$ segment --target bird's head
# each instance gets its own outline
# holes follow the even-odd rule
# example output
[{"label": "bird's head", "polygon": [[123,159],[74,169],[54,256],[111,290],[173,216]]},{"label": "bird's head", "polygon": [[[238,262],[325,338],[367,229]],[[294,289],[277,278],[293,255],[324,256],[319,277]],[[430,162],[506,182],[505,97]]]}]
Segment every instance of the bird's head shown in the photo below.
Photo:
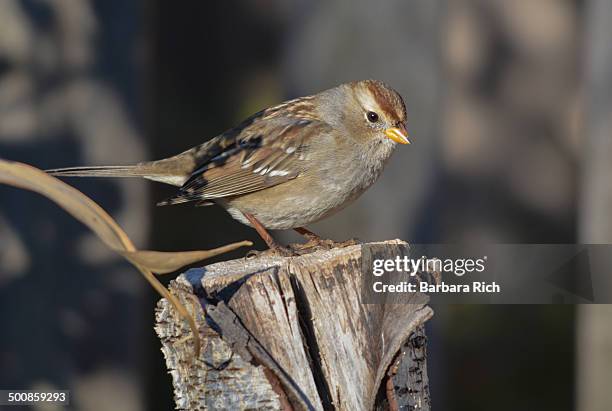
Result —
[{"label": "bird's head", "polygon": [[406,109],[402,97],[393,89],[381,81],[373,80],[364,80],[340,85],[341,92],[344,96],[343,124],[347,127],[350,135],[355,139],[365,141],[389,139],[395,143],[404,144],[410,144],[406,127]]}]

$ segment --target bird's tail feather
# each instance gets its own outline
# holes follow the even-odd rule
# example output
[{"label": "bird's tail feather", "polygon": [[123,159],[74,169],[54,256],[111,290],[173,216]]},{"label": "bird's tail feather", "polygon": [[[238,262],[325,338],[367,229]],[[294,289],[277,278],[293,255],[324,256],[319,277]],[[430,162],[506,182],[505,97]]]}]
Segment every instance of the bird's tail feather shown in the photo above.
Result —
[{"label": "bird's tail feather", "polygon": [[44,170],[50,175],[62,177],[143,177],[147,175],[145,171],[140,169],[139,165],[133,165],[129,166],[98,166],[72,167]]},{"label": "bird's tail feather", "polygon": [[140,177],[159,182],[176,186],[181,186],[187,178],[189,174],[185,174],[180,170],[175,170],[164,168],[162,161],[157,162],[148,162],[125,166],[91,166],[62,168],[45,170],[48,174],[59,177]]}]

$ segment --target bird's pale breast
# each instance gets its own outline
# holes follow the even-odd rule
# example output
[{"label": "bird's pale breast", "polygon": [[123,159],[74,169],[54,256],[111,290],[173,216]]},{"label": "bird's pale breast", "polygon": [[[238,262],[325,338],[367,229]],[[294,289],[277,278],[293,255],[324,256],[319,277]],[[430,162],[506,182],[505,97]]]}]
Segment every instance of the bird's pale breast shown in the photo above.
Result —
[{"label": "bird's pale breast", "polygon": [[[268,229],[288,229],[305,226],[325,218],[346,207],[374,183],[381,173],[395,145],[387,139],[367,147],[354,146],[352,150],[343,152],[341,156],[334,152],[329,152],[325,155],[334,156],[333,161],[326,161],[327,168],[319,168],[311,170],[288,182],[259,191],[229,199],[221,199],[217,202],[225,208],[236,219],[245,224],[250,225],[244,216],[244,212],[251,214]],[[366,151],[375,150],[375,155]]]}]

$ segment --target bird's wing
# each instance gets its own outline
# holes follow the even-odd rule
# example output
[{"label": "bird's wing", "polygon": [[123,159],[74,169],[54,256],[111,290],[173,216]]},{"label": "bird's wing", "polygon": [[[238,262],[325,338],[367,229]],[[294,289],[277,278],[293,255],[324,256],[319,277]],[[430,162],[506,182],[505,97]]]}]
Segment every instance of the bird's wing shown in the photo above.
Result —
[{"label": "bird's wing", "polygon": [[293,179],[305,170],[305,154],[313,137],[330,129],[330,125],[313,118],[301,118],[264,115],[218,137],[219,141],[214,146],[224,146],[211,159],[210,155],[191,175],[175,196],[158,204],[165,205],[235,196],[258,191]]}]

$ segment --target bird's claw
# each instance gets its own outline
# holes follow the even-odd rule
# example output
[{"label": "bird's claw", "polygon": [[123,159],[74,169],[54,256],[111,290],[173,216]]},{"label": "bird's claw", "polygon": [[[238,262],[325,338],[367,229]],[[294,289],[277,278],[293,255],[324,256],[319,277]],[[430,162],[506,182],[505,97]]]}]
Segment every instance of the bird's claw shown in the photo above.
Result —
[{"label": "bird's claw", "polygon": [[290,247],[285,247],[277,245],[277,246],[262,251],[254,250],[250,250],[244,258],[249,259],[267,256],[293,257],[300,255],[296,252]]},{"label": "bird's claw", "polygon": [[330,250],[336,248],[342,248],[354,245],[360,244],[359,240],[355,239],[350,239],[346,241],[341,242],[337,242],[333,240],[329,239],[323,239],[319,237],[311,237],[306,243],[300,244],[292,244],[289,246],[292,250],[300,255],[306,254],[321,250]]},{"label": "bird's claw", "polygon": [[311,237],[306,243],[296,244],[290,244],[286,247],[278,245],[262,251],[254,250],[249,250],[244,259],[249,259],[268,256],[293,257],[312,253],[317,251],[326,250],[330,250],[336,248],[342,248],[362,244],[358,239],[351,239],[341,242],[337,242],[330,239],[323,239],[319,237]]}]

